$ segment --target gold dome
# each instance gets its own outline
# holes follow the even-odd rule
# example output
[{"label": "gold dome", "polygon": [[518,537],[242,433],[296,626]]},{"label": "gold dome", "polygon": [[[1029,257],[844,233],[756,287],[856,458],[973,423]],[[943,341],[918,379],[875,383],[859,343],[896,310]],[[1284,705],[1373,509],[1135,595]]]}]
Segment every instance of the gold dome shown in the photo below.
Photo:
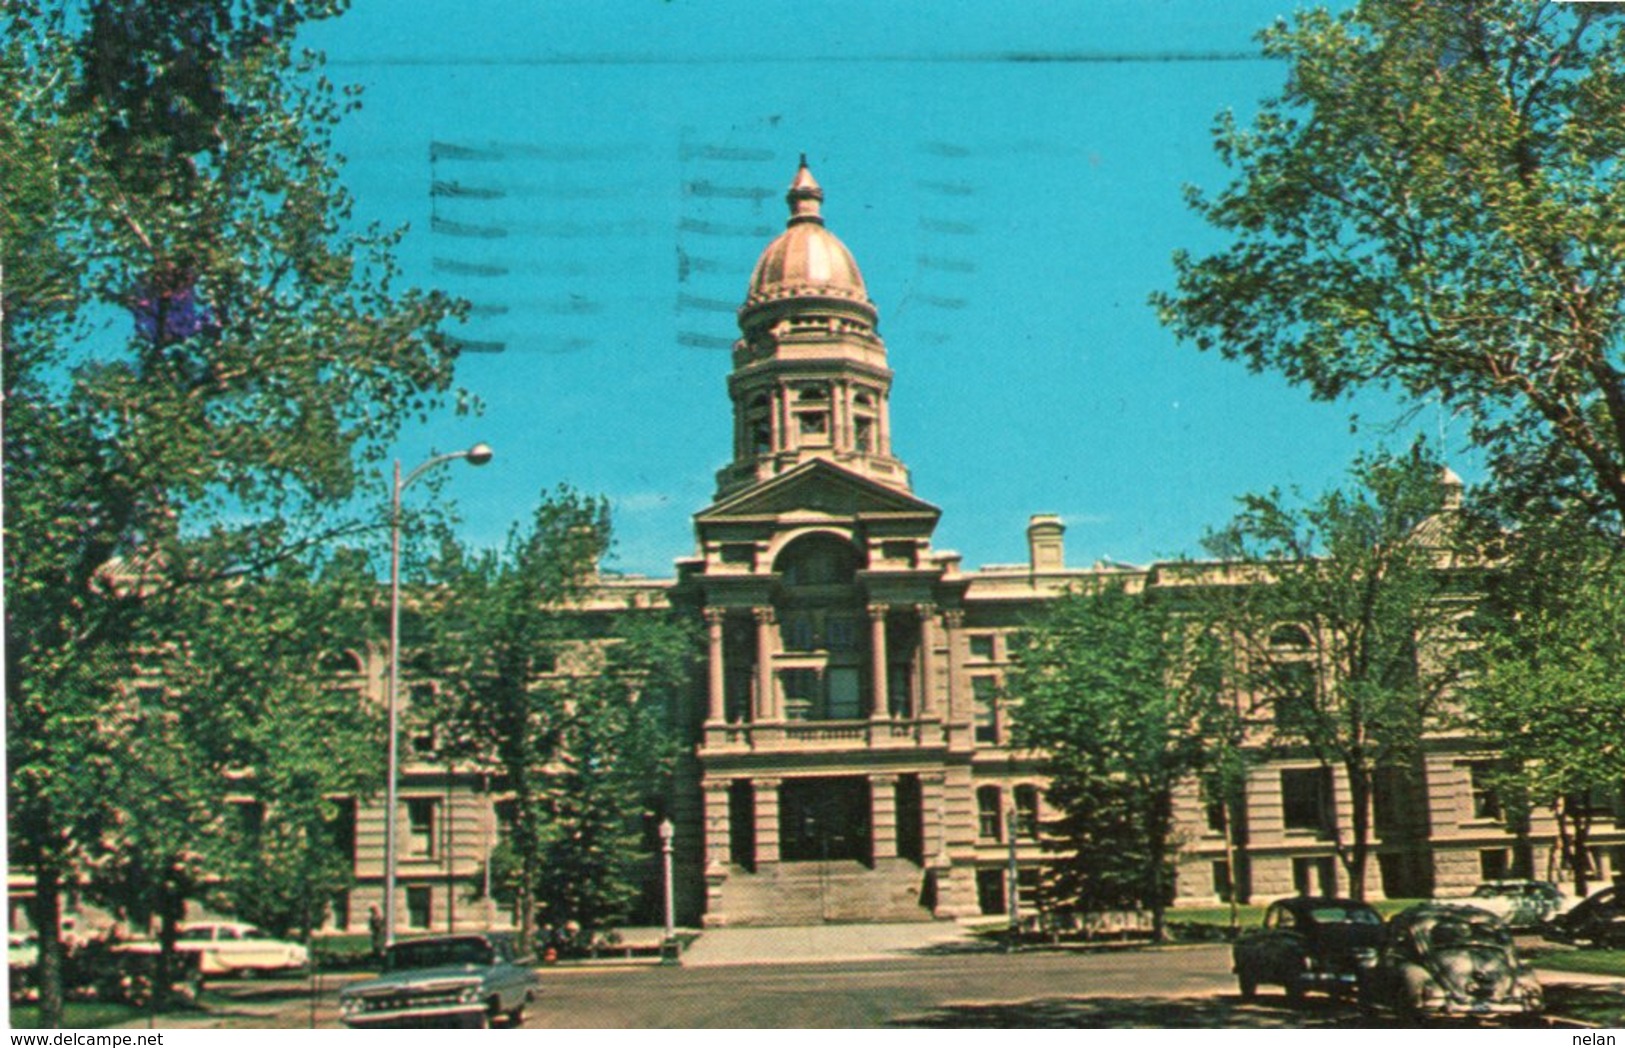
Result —
[{"label": "gold dome", "polygon": [[773,303],[800,298],[842,299],[863,305],[866,313],[873,311],[861,273],[851,253],[839,239],[825,228],[820,209],[823,193],[803,159],[786,197],[791,212],[786,231],[768,245],[755,266],[742,313]]}]

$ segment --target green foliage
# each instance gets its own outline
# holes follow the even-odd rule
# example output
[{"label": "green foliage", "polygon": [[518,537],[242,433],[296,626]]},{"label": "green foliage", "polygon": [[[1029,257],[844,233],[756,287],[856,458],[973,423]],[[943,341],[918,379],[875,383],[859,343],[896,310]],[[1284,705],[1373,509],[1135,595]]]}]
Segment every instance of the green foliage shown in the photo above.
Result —
[{"label": "green foliage", "polygon": [[1085,911],[1144,906],[1151,909],[1159,936],[1162,910],[1173,896],[1172,862],[1176,846],[1172,813],[1173,791],[1203,768],[1211,756],[1211,740],[1227,738],[1221,653],[1212,635],[1144,595],[1111,585],[1096,592],[1067,594],[1048,607],[1028,634],[1005,685],[1012,696],[1013,738],[1018,745],[1040,749],[1050,781],[1048,800],[1064,814],[1045,830],[1063,857],[1051,867],[1050,891],[1058,902]]},{"label": "green foliage", "polygon": [[529,939],[536,914],[558,928],[571,921],[590,933],[625,921],[638,898],[652,854],[648,828],[658,813],[674,753],[673,719],[695,663],[698,637],[688,625],[663,613],[594,609],[591,599],[599,560],[610,546],[610,519],[605,501],[562,488],[542,499],[528,531],[514,531],[502,553],[472,554],[451,546],[442,553],[428,660],[441,685],[432,707],[424,712],[443,727],[447,753],[488,761],[500,774],[499,788],[511,796],[503,839],[492,862],[499,894],[518,909],[522,935]]},{"label": "green foliage", "polygon": [[1329,491],[1310,501],[1274,492],[1242,498],[1243,513],[1207,540],[1211,551],[1228,561],[1231,577],[1201,598],[1211,619],[1222,624],[1235,649],[1238,681],[1255,717],[1277,750],[1312,755],[1324,768],[1344,771],[1350,796],[1351,824],[1328,826],[1350,878],[1350,894],[1362,898],[1371,833],[1372,801],[1379,772],[1409,773],[1427,726],[1460,674],[1461,625],[1471,587],[1479,582],[1458,553],[1459,486],[1420,444],[1404,456],[1381,454],[1356,460],[1349,488]]},{"label": "green foliage", "polygon": [[[0,17],[0,181],[7,195],[0,217],[0,373],[7,410],[4,456],[8,822],[13,858],[33,868],[40,890],[42,1009],[49,1024],[60,1016],[54,887],[93,859],[119,875],[142,907],[197,889],[217,812],[198,783],[224,766],[222,724],[205,693],[163,686],[132,707],[128,685],[196,639],[171,633],[200,623],[176,607],[317,549],[336,535],[370,526],[336,514],[363,489],[383,487],[377,468],[402,421],[438,409],[450,384],[452,356],[440,326],[456,309],[442,296],[395,288],[394,233],[354,228],[329,137],[355,99],[320,76],[320,57],[296,51],[293,38],[302,21],[336,13],[338,2],[95,0],[70,24],[64,4],[10,3]],[[103,843],[120,852],[91,855]]]},{"label": "green foliage", "polygon": [[1560,860],[1574,874],[1583,895],[1590,870],[1587,840],[1594,812],[1586,800],[1593,795],[1611,797],[1625,782],[1625,651],[1625,561],[1616,538],[1571,521],[1556,520],[1517,535],[1512,542],[1512,555],[1493,581],[1475,625],[1481,643],[1474,654],[1478,670],[1467,693],[1469,726],[1500,753],[1506,765],[1498,787],[1512,798],[1550,809],[1558,819]]},{"label": "green foliage", "polygon": [[1215,122],[1215,149],[1236,178],[1215,196],[1189,190],[1191,207],[1230,242],[1206,257],[1176,254],[1177,287],[1152,299],[1179,337],[1261,371],[1276,371],[1325,400],[1366,385],[1391,388],[1465,416],[1504,483],[1526,493],[1576,495],[1618,524],[1625,509],[1625,137],[1625,24],[1618,5],[1520,1],[1500,4],[1364,0],[1342,14],[1308,10],[1261,33],[1264,54],[1289,64],[1288,84],[1246,127],[1226,112]]}]

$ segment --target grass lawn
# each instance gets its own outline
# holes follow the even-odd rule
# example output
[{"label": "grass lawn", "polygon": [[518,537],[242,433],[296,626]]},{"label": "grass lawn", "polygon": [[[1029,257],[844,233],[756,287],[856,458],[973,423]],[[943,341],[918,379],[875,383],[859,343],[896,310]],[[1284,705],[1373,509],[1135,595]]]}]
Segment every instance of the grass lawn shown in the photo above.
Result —
[{"label": "grass lawn", "polygon": [[[142,1021],[147,1015],[146,1011],[126,1004],[97,1001],[69,1001],[64,1004],[63,1027],[71,1029],[95,1029]],[[24,1029],[39,1028],[39,1010],[36,1004],[12,1004],[10,1011],[11,1028]]]},{"label": "grass lawn", "polygon": [[[1166,911],[1166,920],[1172,922],[1229,927],[1232,912],[1227,905],[1197,907],[1177,907]],[[1238,926],[1244,929],[1258,926],[1262,919],[1266,906],[1254,904],[1243,904],[1238,907]],[[1423,900],[1417,899],[1387,899],[1370,903],[1385,919]]]},{"label": "grass lawn", "polygon": [[1625,950],[1563,950],[1541,951],[1532,960],[1537,967],[1560,971],[1569,971],[1621,977],[1625,979]]}]

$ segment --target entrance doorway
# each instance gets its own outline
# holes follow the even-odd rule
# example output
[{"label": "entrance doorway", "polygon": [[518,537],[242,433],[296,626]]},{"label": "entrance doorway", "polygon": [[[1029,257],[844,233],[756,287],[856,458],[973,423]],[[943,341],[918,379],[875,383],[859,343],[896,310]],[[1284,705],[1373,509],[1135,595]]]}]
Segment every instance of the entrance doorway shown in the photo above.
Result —
[{"label": "entrance doorway", "polygon": [[869,781],[862,777],[784,780],[780,788],[780,847],[782,860],[789,862],[802,861],[853,860],[868,863],[872,856],[870,821],[871,800]]}]

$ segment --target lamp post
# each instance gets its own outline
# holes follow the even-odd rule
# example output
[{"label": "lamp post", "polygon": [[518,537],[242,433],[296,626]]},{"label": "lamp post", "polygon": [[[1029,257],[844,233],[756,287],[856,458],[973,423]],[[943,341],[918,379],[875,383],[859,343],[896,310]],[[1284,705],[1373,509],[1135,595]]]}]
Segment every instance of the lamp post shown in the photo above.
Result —
[{"label": "lamp post", "polygon": [[1017,835],[1018,819],[1016,807],[1012,805],[1008,810],[1006,820],[1008,843],[1008,862],[1007,873],[1008,895],[1008,935],[1007,950],[1012,951],[1018,950],[1020,941],[1019,884],[1019,870],[1017,858]]},{"label": "lamp post", "polygon": [[399,652],[401,505],[403,491],[429,469],[452,460],[465,459],[473,466],[485,465],[493,456],[493,450],[485,443],[476,443],[467,450],[436,455],[421,463],[403,478],[399,459],[395,460],[391,513],[391,577],[390,656],[388,695],[387,787],[385,827],[385,877],[384,924],[386,945],[393,945],[395,937],[399,754],[398,744],[399,710]]},{"label": "lamp post", "polygon": [[661,952],[663,963],[676,963],[674,920],[673,848],[675,826],[669,817],[662,820],[658,827],[658,831],[661,842],[663,861],[664,905],[664,933]]}]

